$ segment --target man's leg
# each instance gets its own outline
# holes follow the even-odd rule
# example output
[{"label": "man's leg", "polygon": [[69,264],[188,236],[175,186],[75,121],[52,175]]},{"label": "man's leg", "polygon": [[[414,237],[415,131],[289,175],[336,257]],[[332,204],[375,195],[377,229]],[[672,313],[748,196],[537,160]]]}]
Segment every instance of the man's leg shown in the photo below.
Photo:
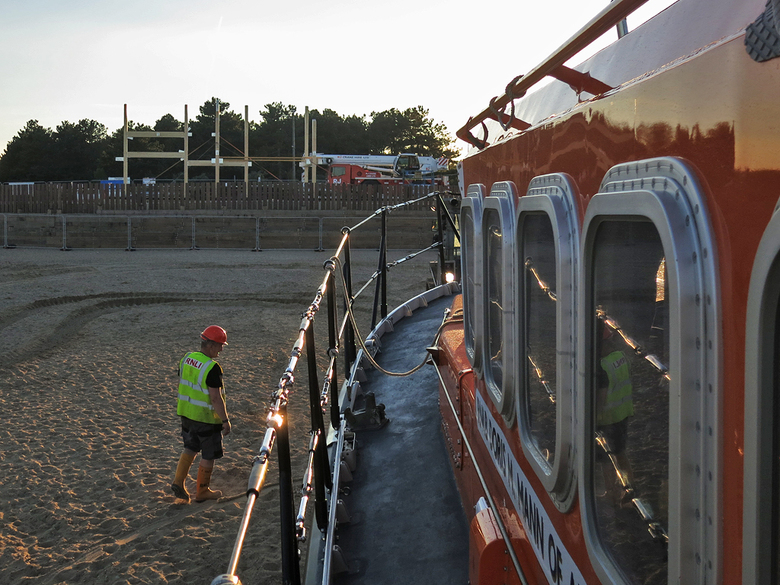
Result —
[{"label": "man's leg", "polygon": [[184,448],[178,463],[174,479],[171,485],[171,489],[177,498],[189,501],[189,494],[186,489],[185,484],[185,480],[188,475],[190,468],[196,454],[194,451]]},{"label": "man's leg", "polygon": [[214,460],[209,460],[201,458],[200,464],[198,469],[197,490],[195,498],[196,502],[200,502],[208,500],[214,500],[218,499],[222,496],[222,492],[219,490],[211,490],[209,487],[214,465]]}]

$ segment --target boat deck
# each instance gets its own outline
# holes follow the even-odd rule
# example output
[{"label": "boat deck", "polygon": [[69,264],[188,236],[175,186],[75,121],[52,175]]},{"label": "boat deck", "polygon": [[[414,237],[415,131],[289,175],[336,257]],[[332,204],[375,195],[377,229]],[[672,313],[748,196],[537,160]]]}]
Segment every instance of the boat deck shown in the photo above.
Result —
[{"label": "boat deck", "polygon": [[[339,575],[333,582],[344,585],[361,584],[466,584],[468,580],[468,527],[449,461],[449,457],[442,433],[438,403],[438,379],[432,366],[427,365],[409,377],[392,377],[370,369],[362,389],[375,393],[377,403],[384,403],[389,421],[382,429],[357,432],[357,464],[348,496],[343,497],[352,521],[340,526],[338,544],[350,565],[351,573]],[[432,342],[445,310],[452,304],[452,296],[443,296],[396,323],[393,330],[383,335],[377,361],[385,369],[396,373],[410,370],[424,358],[426,349]]]}]

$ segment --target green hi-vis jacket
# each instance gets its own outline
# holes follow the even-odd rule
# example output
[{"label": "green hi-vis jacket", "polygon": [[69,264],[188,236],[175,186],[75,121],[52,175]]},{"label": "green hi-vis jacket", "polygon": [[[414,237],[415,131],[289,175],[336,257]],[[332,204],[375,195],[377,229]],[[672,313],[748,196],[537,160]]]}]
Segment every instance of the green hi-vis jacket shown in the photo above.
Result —
[{"label": "green hi-vis jacket", "polygon": [[200,352],[191,352],[183,357],[179,365],[180,378],[178,392],[177,414],[196,421],[213,424],[220,424],[221,420],[215,413],[206,382],[207,375],[217,362]]},{"label": "green hi-vis jacket", "polygon": [[608,388],[605,403],[598,414],[597,419],[597,425],[603,425],[614,424],[634,414],[633,405],[629,363],[623,351],[615,351],[600,360],[600,364],[608,376]]}]

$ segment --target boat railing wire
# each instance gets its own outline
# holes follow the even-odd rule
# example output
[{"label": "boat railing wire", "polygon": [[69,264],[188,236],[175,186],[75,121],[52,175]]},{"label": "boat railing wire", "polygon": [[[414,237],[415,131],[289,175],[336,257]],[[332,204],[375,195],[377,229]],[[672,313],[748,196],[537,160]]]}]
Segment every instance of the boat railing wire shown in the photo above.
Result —
[{"label": "boat railing wire", "polygon": [[[293,585],[301,584],[299,544],[307,540],[306,522],[312,494],[316,525],[325,541],[322,580],[324,585],[330,582],[336,515],[341,455],[346,424],[339,408],[338,357],[342,358],[343,372],[350,372],[359,355],[370,356],[357,328],[352,309],[356,299],[373,284],[374,290],[371,330],[376,326],[378,317],[387,317],[387,271],[432,250],[438,250],[437,278],[444,283],[445,261],[445,231],[449,228],[459,241],[457,225],[444,198],[459,197],[451,192],[435,191],[413,200],[379,209],[353,226],[342,228],[342,238],[336,251],[323,265],[325,275],[311,303],[303,314],[287,367],[272,395],[266,418],[266,429],[262,443],[254,458],[246,493],[246,505],[226,571],[213,579],[212,585],[241,584],[237,571],[254,507],[264,487],[272,453],[276,450],[279,468],[281,562],[283,583]],[[395,210],[413,205],[432,199],[438,231],[433,244],[396,261],[387,261],[387,218]],[[307,464],[304,472],[297,515],[294,508],[288,405],[293,393],[296,369],[305,349],[308,368],[311,425]],[[378,268],[354,294],[350,240],[353,232],[375,219],[381,220]],[[328,358],[322,385],[318,383],[314,330],[315,317],[324,306],[328,321]],[[325,418],[327,414],[336,437],[333,470],[327,451]],[[341,279],[343,316],[339,319],[336,278]]]}]

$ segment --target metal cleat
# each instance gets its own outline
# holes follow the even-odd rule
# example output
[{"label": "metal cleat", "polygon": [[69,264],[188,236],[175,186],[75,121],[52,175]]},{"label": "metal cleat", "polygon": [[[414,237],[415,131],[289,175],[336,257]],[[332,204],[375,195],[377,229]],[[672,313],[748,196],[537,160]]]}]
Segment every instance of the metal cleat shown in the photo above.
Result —
[{"label": "metal cleat", "polygon": [[354,411],[350,409],[346,409],[344,413],[345,418],[351,430],[376,430],[385,426],[389,421],[385,414],[385,408],[384,404],[377,404],[373,393],[369,392],[365,394],[365,405],[363,409]]}]

